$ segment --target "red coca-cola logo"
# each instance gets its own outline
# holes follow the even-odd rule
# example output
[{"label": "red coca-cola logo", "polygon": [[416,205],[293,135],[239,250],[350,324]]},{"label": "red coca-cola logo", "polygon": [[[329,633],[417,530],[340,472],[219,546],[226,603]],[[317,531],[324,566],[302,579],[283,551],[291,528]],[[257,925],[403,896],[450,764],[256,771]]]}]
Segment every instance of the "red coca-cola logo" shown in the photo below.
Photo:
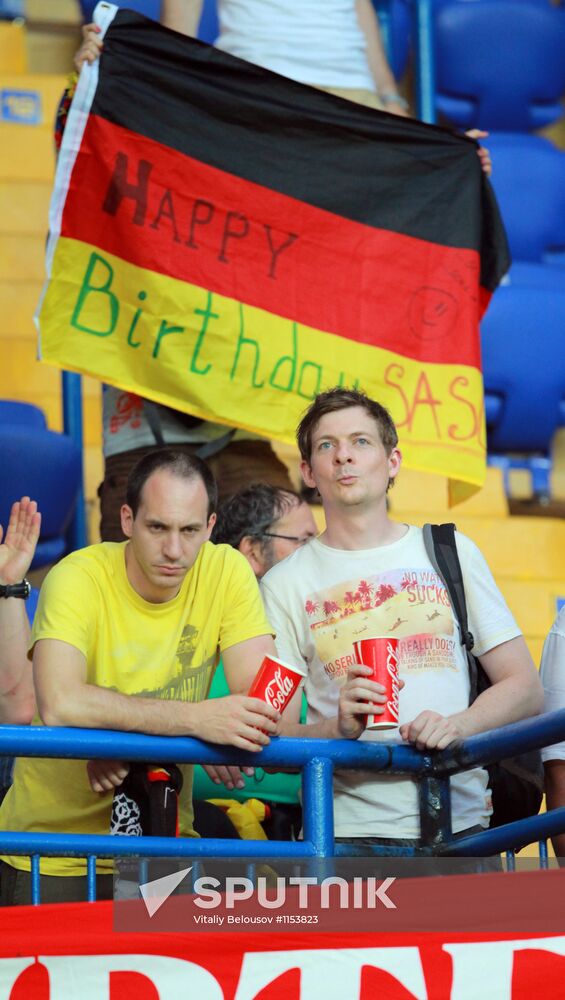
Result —
[{"label": "red coca-cola logo", "polygon": [[266,686],[264,695],[265,701],[278,711],[281,711],[294,689],[294,683],[288,675],[284,675],[280,667],[275,670],[274,676]]},{"label": "red coca-cola logo", "polygon": [[398,661],[395,648],[392,644],[387,643],[386,668],[391,680],[391,700],[388,700],[386,705],[388,712],[394,721],[398,721],[399,713],[399,694],[398,671]]}]

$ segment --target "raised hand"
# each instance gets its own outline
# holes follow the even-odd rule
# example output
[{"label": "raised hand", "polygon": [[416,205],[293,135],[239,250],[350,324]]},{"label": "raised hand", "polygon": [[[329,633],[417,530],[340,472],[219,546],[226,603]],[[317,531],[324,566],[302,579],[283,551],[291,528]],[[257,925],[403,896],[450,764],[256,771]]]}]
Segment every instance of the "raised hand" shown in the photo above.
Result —
[{"label": "raised hand", "polygon": [[[483,171],[488,178],[492,173],[492,163],[490,153],[487,147],[479,145],[477,151]],[[488,137],[489,132],[477,129],[472,129],[465,132],[466,136],[472,139],[477,140]]]},{"label": "raised hand", "polygon": [[74,62],[76,69],[80,72],[82,66],[85,62],[92,64],[100,56],[103,46],[103,42],[99,36],[101,29],[95,23],[91,23],[82,27],[83,42],[81,46],[74,56]]},{"label": "raised hand", "polygon": [[[20,501],[13,504],[8,525],[3,544],[0,544],[0,584],[9,585],[21,582],[28,571],[32,561],[39,536],[41,521],[41,515],[37,510],[37,503],[28,497],[22,497]],[[3,530],[0,525],[0,543],[2,542]]]}]

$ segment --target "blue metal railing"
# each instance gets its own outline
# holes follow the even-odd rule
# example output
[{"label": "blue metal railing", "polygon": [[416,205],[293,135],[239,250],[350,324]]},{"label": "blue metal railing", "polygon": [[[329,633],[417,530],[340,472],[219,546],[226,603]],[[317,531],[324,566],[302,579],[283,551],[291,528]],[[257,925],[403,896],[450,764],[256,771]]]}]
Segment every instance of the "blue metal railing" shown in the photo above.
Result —
[{"label": "blue metal railing", "polygon": [[[88,899],[95,899],[95,857],[239,857],[324,858],[356,852],[341,845],[336,851],[333,823],[333,769],[360,768],[390,775],[410,775],[420,784],[421,847],[374,847],[374,854],[464,856],[486,856],[524,846],[528,843],[565,831],[565,807],[458,840],[451,833],[449,778],[454,773],[551,744],[565,739],[565,710],[471,737],[455,748],[439,752],[420,752],[409,746],[338,740],[276,738],[260,754],[261,767],[299,767],[303,774],[304,840],[298,842],[206,839],[34,833],[0,831],[0,853],[31,856],[32,862],[32,902],[39,903],[39,855],[87,858]],[[223,748],[189,738],[151,736],[100,730],[0,726],[0,755],[81,759],[114,759],[186,763],[257,765],[259,755]],[[541,867],[547,867],[547,851],[544,844],[540,850]]]}]

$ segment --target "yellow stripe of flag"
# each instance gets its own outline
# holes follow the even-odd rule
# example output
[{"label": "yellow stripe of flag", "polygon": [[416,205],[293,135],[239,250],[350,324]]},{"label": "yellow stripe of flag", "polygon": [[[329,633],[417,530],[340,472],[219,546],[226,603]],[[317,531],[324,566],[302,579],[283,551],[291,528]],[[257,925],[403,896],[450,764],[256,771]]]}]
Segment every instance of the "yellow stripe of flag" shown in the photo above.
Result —
[{"label": "yellow stripe of flag", "polygon": [[405,460],[413,468],[444,474],[476,487],[484,481],[485,439],[481,373],[473,367],[426,363],[296,323],[288,319],[211,292],[206,289],[138,267],[76,240],[60,238],[55,252],[51,279],[40,312],[42,358],[61,367],[93,375],[111,384],[215,422],[220,411],[224,421],[264,435],[293,443],[296,424],[314,394],[335,384],[358,385],[389,408],[398,426]]}]

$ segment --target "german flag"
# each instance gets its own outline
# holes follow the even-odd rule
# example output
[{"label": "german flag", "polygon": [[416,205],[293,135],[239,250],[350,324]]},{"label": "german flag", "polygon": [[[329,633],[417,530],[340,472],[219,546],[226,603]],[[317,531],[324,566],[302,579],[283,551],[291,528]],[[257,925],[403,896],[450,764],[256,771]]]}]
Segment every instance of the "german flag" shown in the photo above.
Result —
[{"label": "german flag", "polygon": [[193,414],[291,442],[301,413],[316,393],[335,384],[358,385],[389,407],[399,427],[406,464],[448,476],[466,492],[484,482],[485,440],[478,322],[508,263],[506,241],[492,191],[481,170],[474,142],[447,130],[381,113],[302,85],[166,29],[127,10],[103,12],[104,52],[98,63],[82,70],[63,138],[51,211],[47,285],[39,311],[42,358]]}]

